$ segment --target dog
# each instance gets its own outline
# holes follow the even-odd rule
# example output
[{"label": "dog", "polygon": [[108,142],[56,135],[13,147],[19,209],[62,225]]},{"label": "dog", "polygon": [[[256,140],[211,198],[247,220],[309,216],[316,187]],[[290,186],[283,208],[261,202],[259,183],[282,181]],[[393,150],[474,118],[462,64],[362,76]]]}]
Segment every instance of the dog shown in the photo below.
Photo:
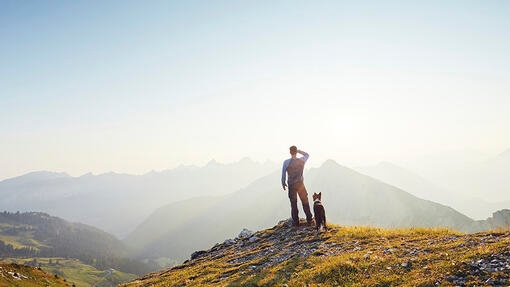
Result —
[{"label": "dog", "polygon": [[313,197],[314,203],[314,207],[313,207],[316,226],[316,230],[318,231],[322,225],[325,230],[327,230],[326,219],[325,210],[321,202],[321,192],[319,193],[314,193],[312,197]]}]

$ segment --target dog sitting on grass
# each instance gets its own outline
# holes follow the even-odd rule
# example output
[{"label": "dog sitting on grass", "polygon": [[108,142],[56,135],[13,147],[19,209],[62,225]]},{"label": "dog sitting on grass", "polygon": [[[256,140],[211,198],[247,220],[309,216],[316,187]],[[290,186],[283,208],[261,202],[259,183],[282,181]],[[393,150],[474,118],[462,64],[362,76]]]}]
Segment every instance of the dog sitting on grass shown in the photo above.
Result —
[{"label": "dog sitting on grass", "polygon": [[321,202],[321,192],[317,194],[315,193],[313,194],[314,206],[313,206],[316,228],[317,232],[319,230],[322,225],[325,231],[326,229],[327,231],[325,210]]}]

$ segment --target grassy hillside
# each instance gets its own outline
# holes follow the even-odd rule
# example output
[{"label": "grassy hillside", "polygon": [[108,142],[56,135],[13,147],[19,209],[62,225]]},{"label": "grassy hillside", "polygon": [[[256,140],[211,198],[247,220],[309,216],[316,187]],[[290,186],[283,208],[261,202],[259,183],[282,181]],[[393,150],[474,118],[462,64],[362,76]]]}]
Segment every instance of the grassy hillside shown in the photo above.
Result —
[{"label": "grassy hillside", "polygon": [[67,287],[72,286],[66,282],[60,277],[53,274],[49,274],[39,269],[32,267],[15,264],[0,264],[0,287],[44,287],[48,286],[55,287]]},{"label": "grassy hillside", "polygon": [[444,229],[386,229],[366,227],[354,227],[332,226],[327,232],[317,233],[310,227],[292,228],[287,220],[270,229],[259,231],[250,236],[228,240],[208,250],[194,253],[191,260],[167,270],[149,274],[134,281],[121,285],[125,287],[142,286],[397,286],[510,286],[510,231],[477,233],[468,235]]},{"label": "grassy hillside", "polygon": [[157,269],[156,264],[147,264],[127,258],[128,250],[123,243],[111,235],[93,227],[78,223],[71,223],[56,217],[43,213],[32,212],[28,213],[15,213],[1,212],[0,217],[0,258],[26,258],[47,257],[56,258],[54,257],[76,258],[85,264],[101,270],[112,268],[126,272],[140,275]]},{"label": "grassy hillside", "polygon": [[38,212],[16,213],[2,212],[0,215],[0,239],[7,245],[11,244],[14,249],[31,249],[32,253],[43,253],[43,255],[70,256],[76,257],[81,254],[114,254],[119,256],[127,254],[127,250],[123,243],[111,235],[94,227],[78,223],[71,223],[57,217],[54,217],[47,214]]},{"label": "grassy hillside", "polygon": [[73,284],[78,287],[93,286],[101,287],[114,286],[118,284],[132,280],[137,277],[135,276],[137,275],[125,273],[117,270],[99,270],[76,259],[56,258],[36,258],[24,259],[11,258],[3,260],[4,263],[13,263],[29,265],[35,265],[48,273],[57,274],[60,278],[65,278],[68,283]]}]

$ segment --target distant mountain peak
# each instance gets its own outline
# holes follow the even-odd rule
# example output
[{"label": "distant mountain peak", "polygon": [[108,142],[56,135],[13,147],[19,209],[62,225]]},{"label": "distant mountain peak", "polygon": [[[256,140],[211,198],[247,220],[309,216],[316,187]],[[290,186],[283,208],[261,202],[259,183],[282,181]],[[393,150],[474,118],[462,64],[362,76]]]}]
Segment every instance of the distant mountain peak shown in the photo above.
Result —
[{"label": "distant mountain peak", "polygon": [[238,161],[238,163],[251,164],[255,163],[256,162],[249,157],[244,157]]},{"label": "distant mountain peak", "polygon": [[341,174],[345,176],[354,176],[358,177],[360,176],[367,177],[353,169],[343,165],[331,159],[327,159],[319,168],[322,172],[326,172],[326,174],[337,174],[337,175]]},{"label": "distant mountain peak", "polygon": [[321,168],[338,167],[342,166],[335,161],[331,159],[329,159],[325,161],[320,167]]},{"label": "distant mountain peak", "polygon": [[82,175],[78,177],[82,178],[91,177],[95,175],[91,172],[89,172]]},{"label": "distant mountain peak", "polygon": [[247,156],[242,158],[238,161],[242,162],[246,161],[247,162],[255,162],[249,157]]},{"label": "distant mountain peak", "polygon": [[211,159],[205,166],[207,167],[220,166],[221,164],[217,161],[215,159]]},{"label": "distant mountain peak", "polygon": [[110,172],[106,172],[104,173],[98,175],[100,176],[114,176],[119,174],[113,171],[108,171]]}]

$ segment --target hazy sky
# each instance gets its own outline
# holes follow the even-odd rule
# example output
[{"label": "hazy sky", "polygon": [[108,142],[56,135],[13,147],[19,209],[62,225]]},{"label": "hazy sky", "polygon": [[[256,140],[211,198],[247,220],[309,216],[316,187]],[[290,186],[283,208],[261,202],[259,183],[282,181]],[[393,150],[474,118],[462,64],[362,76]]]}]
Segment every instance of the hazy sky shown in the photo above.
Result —
[{"label": "hazy sky", "polygon": [[272,160],[279,162],[288,156],[288,146],[295,144],[309,152],[311,165],[320,165],[327,157],[351,165],[373,163],[384,160],[397,162],[445,151],[474,150],[494,155],[510,147],[510,16],[510,1],[170,1],[0,1],[0,179],[36,170],[65,171],[73,175],[111,171],[137,173],[174,167],[180,164],[203,164],[213,158],[221,162],[231,162],[247,156],[259,161]]}]

